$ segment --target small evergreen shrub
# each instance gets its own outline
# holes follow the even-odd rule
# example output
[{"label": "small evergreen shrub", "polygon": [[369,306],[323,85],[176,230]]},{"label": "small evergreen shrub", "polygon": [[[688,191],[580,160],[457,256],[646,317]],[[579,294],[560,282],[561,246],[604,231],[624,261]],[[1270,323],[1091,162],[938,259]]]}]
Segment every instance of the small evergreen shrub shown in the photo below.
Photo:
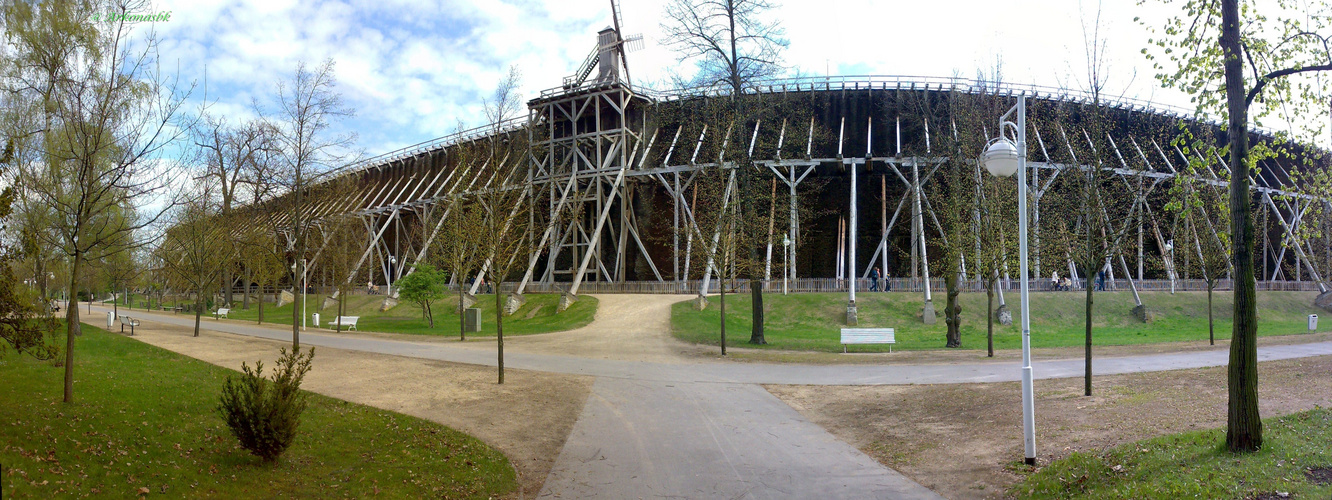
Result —
[{"label": "small evergreen shrub", "polygon": [[310,368],[314,352],[313,348],[303,355],[298,347],[289,352],[284,346],[270,380],[263,377],[262,361],[257,362],[253,370],[243,363],[242,368],[244,374],[237,378],[230,377],[225,381],[218,410],[228,426],[244,448],[265,461],[273,461],[285,451],[293,441],[299,425],[300,415],[306,407],[306,397],[299,389],[301,381]]}]

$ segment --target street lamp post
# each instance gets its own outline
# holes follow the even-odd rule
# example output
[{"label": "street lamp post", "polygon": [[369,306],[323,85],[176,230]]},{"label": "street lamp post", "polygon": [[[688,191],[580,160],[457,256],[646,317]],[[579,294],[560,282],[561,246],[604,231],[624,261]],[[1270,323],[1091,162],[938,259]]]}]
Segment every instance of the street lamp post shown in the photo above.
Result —
[{"label": "street lamp post", "polygon": [[388,258],[389,269],[387,279],[386,294],[391,297],[392,295],[393,278],[396,270],[396,257],[390,254]]},{"label": "street lamp post", "polygon": [[[1017,103],[1000,117],[999,130],[1001,136],[991,141],[984,154],[985,167],[993,176],[1007,177],[1017,173],[1018,191],[1020,273],[1020,295],[1022,358],[1022,369],[1021,373],[1025,460],[1027,465],[1036,465],[1033,374],[1031,362],[1029,304],[1029,293],[1027,217],[1026,144],[1025,96],[1019,94]],[[1005,136],[1005,130],[1012,131],[1016,143]],[[1016,123],[1008,119],[1015,114]]]}]

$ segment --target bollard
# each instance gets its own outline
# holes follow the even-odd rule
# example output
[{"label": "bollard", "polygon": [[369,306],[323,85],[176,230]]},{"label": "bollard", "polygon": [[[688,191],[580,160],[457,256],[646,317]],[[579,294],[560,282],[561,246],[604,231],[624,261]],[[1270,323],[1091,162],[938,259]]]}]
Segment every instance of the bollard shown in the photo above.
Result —
[{"label": "bollard", "polygon": [[464,331],[469,332],[481,332],[481,310],[478,308],[468,308],[464,310]]}]

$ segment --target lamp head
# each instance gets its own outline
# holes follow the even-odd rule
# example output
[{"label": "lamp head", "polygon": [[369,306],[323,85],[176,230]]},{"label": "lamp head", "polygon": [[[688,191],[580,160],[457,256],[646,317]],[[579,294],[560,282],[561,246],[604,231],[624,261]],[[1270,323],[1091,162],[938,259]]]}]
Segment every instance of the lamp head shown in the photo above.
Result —
[{"label": "lamp head", "polygon": [[983,158],[986,169],[993,175],[997,177],[1008,177],[1013,175],[1017,172],[1019,163],[1019,154],[1017,146],[1010,140],[1006,138],[999,138],[992,142],[984,153]]}]

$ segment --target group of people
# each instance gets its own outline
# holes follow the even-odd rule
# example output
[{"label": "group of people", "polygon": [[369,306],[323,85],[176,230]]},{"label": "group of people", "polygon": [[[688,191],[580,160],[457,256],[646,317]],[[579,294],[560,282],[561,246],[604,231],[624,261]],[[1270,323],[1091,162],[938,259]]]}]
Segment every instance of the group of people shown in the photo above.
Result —
[{"label": "group of people", "polygon": [[1057,291],[1069,291],[1073,289],[1073,284],[1070,278],[1066,276],[1061,279],[1056,271],[1051,276],[1051,289]]},{"label": "group of people", "polygon": [[874,267],[870,274],[870,284],[869,291],[880,291],[880,280],[883,279],[883,286],[882,291],[889,291],[891,288],[891,284],[881,273],[879,267]]}]

